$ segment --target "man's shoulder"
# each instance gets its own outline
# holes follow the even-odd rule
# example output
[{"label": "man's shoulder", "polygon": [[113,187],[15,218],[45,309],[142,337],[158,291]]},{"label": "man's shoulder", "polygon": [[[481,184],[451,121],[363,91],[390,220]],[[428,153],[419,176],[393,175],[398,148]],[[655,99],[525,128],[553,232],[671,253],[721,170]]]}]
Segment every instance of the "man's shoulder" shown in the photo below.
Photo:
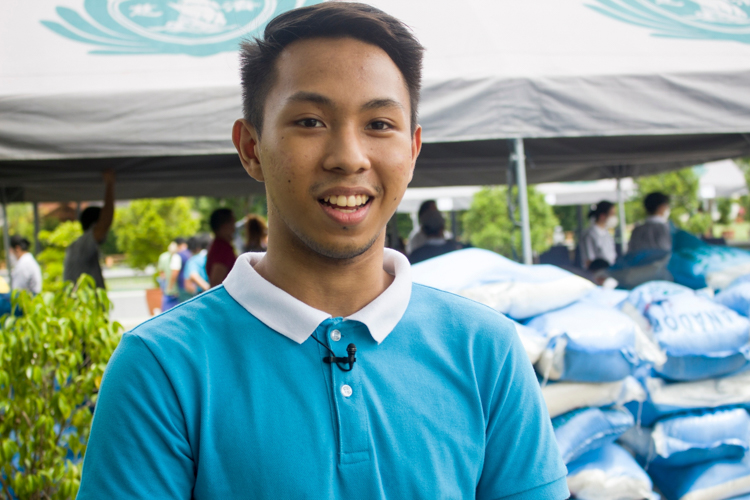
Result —
[{"label": "man's shoulder", "polygon": [[429,318],[429,324],[454,332],[459,332],[465,336],[488,336],[494,339],[500,338],[506,340],[516,336],[516,331],[513,322],[493,308],[459,295],[420,284],[414,283],[412,287],[412,295],[407,312],[419,321]]},{"label": "man's shoulder", "polygon": [[187,348],[214,339],[222,332],[232,332],[232,323],[242,320],[242,312],[244,311],[226,291],[223,286],[218,286],[174,307],[167,311],[146,321],[133,329],[127,334],[140,338],[148,345],[167,350],[169,345],[179,345]]}]

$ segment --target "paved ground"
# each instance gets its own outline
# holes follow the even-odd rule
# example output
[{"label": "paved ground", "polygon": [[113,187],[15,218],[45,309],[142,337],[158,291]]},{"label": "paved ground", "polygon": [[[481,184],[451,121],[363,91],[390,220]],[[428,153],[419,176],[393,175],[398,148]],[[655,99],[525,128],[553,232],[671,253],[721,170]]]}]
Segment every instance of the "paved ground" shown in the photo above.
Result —
[{"label": "paved ground", "polygon": [[117,321],[124,325],[126,331],[131,329],[146,320],[150,318],[146,302],[145,290],[136,290],[132,291],[109,291],[108,295],[114,307],[110,318]]}]

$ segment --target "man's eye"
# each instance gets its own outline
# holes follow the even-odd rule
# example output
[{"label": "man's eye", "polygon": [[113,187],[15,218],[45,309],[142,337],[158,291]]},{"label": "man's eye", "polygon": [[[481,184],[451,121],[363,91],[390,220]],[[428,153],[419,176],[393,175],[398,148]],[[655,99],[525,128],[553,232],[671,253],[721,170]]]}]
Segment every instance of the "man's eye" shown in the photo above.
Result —
[{"label": "man's eye", "polygon": [[368,128],[375,130],[387,130],[391,128],[389,124],[383,121],[375,121],[370,124]]},{"label": "man's eye", "polygon": [[298,123],[304,127],[309,128],[311,128],[322,127],[323,123],[319,120],[311,118],[307,118],[309,119],[304,119],[299,121]]}]

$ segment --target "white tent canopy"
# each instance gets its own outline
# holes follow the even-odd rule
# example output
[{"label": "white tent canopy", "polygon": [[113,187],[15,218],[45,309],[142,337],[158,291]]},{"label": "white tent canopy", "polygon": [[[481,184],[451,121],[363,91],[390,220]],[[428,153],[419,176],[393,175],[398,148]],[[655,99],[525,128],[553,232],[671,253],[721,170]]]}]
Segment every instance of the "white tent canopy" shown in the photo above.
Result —
[{"label": "white tent canopy", "polygon": [[[636,175],[750,153],[750,5],[732,0],[562,0],[437,2],[424,0],[371,0],[374,5],[408,22],[427,49],[421,117],[426,144],[414,178],[413,186],[467,185],[505,182],[509,138],[524,137],[529,182],[595,179]],[[99,198],[101,189],[98,172],[107,167],[118,168],[118,196],[129,197],[207,194],[238,195],[263,189],[245,177],[234,154],[228,132],[241,111],[236,45],[239,39],[254,34],[279,12],[320,0],[34,0],[4,0],[0,5],[0,181],[7,199],[50,200]]]}]

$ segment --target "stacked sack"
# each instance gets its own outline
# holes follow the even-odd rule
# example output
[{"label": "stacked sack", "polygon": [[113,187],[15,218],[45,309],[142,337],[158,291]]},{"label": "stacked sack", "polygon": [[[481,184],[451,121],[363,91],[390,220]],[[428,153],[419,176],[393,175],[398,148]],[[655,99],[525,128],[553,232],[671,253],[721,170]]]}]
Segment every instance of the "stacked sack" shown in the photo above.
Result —
[{"label": "stacked sack", "polygon": [[614,442],[636,425],[634,415],[622,406],[626,404],[641,404],[647,398],[644,389],[633,376],[644,363],[664,363],[664,356],[629,316],[616,309],[605,291],[597,291],[568,306],[539,315],[526,323],[526,327],[534,329],[544,335],[548,343],[535,365],[543,385],[542,389],[562,456],[568,468],[568,486],[574,497],[586,500],[635,500],[660,498],[653,491],[651,479],[630,453]]},{"label": "stacked sack", "polygon": [[750,349],[750,320],[710,298],[681,285],[665,282],[650,282],[635,288],[621,308],[644,328],[646,335],[667,355],[664,361],[640,367],[638,376],[648,396],[643,403],[629,403],[628,407],[641,425],[624,433],[620,440],[635,453],[667,500],[716,499],[735,498],[750,492],[750,419],[746,408],[750,408],[750,371],[746,371]]},{"label": "stacked sack", "polygon": [[561,453],[569,470],[569,487],[576,498],[597,500],[656,499],[650,478],[633,457],[614,441],[635,425],[635,417],[623,406],[629,402],[642,402],[647,398],[643,387],[633,376],[643,363],[664,364],[664,356],[629,316],[616,308],[628,296],[627,292],[607,291],[595,287],[591,282],[554,266],[529,266],[518,264],[486,250],[468,249],[450,253],[415,265],[413,269],[413,281],[466,296],[490,306],[513,319],[530,360],[535,365]]}]

